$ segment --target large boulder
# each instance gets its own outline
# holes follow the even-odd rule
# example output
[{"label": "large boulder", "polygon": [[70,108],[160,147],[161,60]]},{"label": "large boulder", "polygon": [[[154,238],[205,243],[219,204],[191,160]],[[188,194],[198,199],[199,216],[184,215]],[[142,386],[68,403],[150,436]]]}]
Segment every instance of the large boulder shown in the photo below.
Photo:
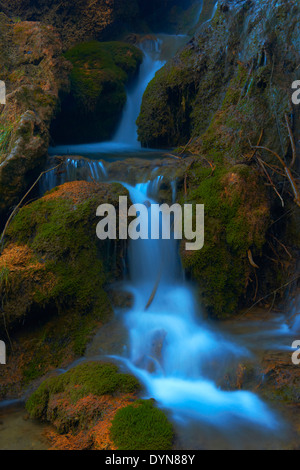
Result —
[{"label": "large boulder", "polygon": [[82,43],[68,50],[65,56],[71,63],[73,67],[70,76],[71,85],[70,92],[61,97],[61,109],[51,127],[51,136],[56,144],[94,142],[111,139],[117,125],[123,108],[126,102],[126,92],[125,85],[136,75],[143,56],[141,51],[133,45],[120,42],[102,42],[93,41]]},{"label": "large boulder", "polygon": [[45,162],[49,140],[48,128],[57,106],[59,91],[68,87],[68,79],[69,65],[66,60],[61,57],[61,43],[53,27],[31,22],[12,22],[0,13],[0,46],[1,54],[0,59],[1,79],[5,81],[7,91],[6,104],[3,108],[0,117],[0,218],[2,222],[7,211],[17,203],[41,171]]},{"label": "large boulder", "polygon": [[66,184],[52,191],[43,198],[21,209],[8,228],[5,245],[0,257],[0,293],[1,297],[0,334],[8,345],[8,363],[6,368],[1,369],[0,381],[2,393],[15,393],[17,388],[38,377],[52,368],[72,361],[75,357],[83,355],[90,336],[100,324],[108,320],[112,312],[112,307],[105,289],[109,284],[122,276],[126,245],[121,241],[100,241],[96,234],[96,226],[99,220],[96,216],[96,208],[103,203],[110,203],[118,208],[119,195],[128,195],[127,191],[120,184],[104,184],[100,186],[94,183],[76,182]]},{"label": "large boulder", "polygon": [[192,138],[198,139],[194,146],[200,151],[203,147],[212,158],[221,158],[225,155],[234,159],[240,158],[243,153],[249,153],[249,138],[254,145],[258,140],[261,130],[264,129],[264,145],[271,145],[273,150],[286,153],[289,142],[288,134],[285,124],[285,113],[294,114],[293,124],[297,129],[299,138],[299,107],[292,108],[290,102],[292,82],[299,79],[299,20],[300,12],[298,2],[259,1],[246,0],[240,1],[232,0],[219,2],[217,10],[212,20],[201,25],[195,35],[183,50],[160,71],[149,85],[145,93],[140,116],[138,120],[140,141],[146,146],[159,148],[185,144]]},{"label": "large boulder", "polygon": [[27,409],[31,417],[52,423],[54,428],[49,434],[53,449],[60,450],[170,450],[172,446],[173,432],[172,426],[162,411],[156,408],[151,400],[137,400],[137,393],[140,388],[138,381],[128,374],[120,373],[115,365],[108,363],[88,362],[80,365],[59,376],[48,379],[31,395],[26,404]]},{"label": "large boulder", "polygon": [[25,0],[2,0],[1,7],[6,14],[13,17],[18,17],[23,20],[38,21],[55,26],[59,32],[66,49],[79,42],[95,39],[100,40],[107,40],[119,38],[123,34],[129,31],[146,32],[154,31],[158,32],[185,33],[189,26],[199,14],[199,0],[131,0],[127,3],[122,0],[79,0],[75,2],[71,0]]},{"label": "large boulder", "polygon": [[211,168],[205,168],[201,162],[195,162],[189,173],[188,182],[189,188],[188,193],[181,198],[183,203],[201,203],[205,205],[205,242],[202,251],[189,251],[181,250],[183,265],[188,273],[197,283],[202,303],[212,315],[220,317],[236,312],[238,307],[244,304],[247,297],[257,300],[258,285],[255,279],[259,266],[255,267],[255,261],[260,264],[262,254],[266,241],[266,234],[270,221],[270,205],[268,196],[263,182],[252,169],[244,165],[237,165],[230,168],[223,167],[217,169],[212,173]]}]

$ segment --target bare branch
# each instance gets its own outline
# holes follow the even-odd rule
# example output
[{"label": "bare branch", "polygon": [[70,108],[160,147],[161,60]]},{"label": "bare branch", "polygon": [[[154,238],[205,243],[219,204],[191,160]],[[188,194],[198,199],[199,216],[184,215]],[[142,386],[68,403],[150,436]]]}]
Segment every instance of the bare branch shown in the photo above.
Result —
[{"label": "bare branch", "polygon": [[6,223],[0,239],[0,254],[1,252],[2,244],[8,227],[11,221],[18,210],[29,194],[39,181],[43,175],[60,167],[63,163],[62,161],[60,164],[55,167],[48,170],[42,172],[31,187],[30,188],[12,212]]},{"label": "bare branch", "polygon": [[292,151],[292,161],[290,165],[290,169],[291,168],[294,166],[296,159],[296,147],[294,138],[290,125],[289,119],[287,114],[285,114],[285,118],[288,131],[291,143]]}]

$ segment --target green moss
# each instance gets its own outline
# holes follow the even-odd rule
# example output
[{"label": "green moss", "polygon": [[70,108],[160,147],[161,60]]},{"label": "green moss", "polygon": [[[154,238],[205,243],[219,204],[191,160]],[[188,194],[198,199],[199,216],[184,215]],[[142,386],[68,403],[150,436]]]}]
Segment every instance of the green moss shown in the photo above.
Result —
[{"label": "green moss", "polygon": [[64,363],[69,362],[76,357],[81,357],[85,354],[86,347],[96,330],[101,324],[111,313],[107,296],[103,292],[103,304],[98,303],[92,311],[84,314],[75,310],[67,310],[65,315],[55,316],[48,320],[46,324],[40,321],[32,329],[30,343],[33,352],[29,360],[24,363],[24,367],[22,371],[24,385],[26,385],[44,374],[51,369],[59,368]]},{"label": "green moss", "polygon": [[89,362],[77,366],[69,371],[57,377],[51,378],[43,382],[40,386],[30,397],[26,403],[26,408],[32,418],[41,419],[46,419],[49,400],[57,394],[64,394],[65,397],[70,399],[73,404],[76,404],[80,399],[89,395],[100,396],[108,394],[121,393],[131,393],[137,391],[140,387],[139,383],[132,375],[119,373],[117,366],[107,363]]},{"label": "green moss", "polygon": [[52,299],[64,305],[70,300],[74,308],[80,308],[86,311],[99,295],[96,289],[96,285],[100,286],[105,281],[103,265],[97,253],[96,236],[93,226],[94,219],[93,208],[98,206],[96,201],[88,200],[74,206],[72,202],[64,199],[55,199],[51,200],[41,200],[22,209],[11,225],[7,235],[17,243],[25,243],[29,241],[29,245],[45,266],[46,271],[55,275],[56,281],[51,288],[39,290],[38,286],[34,293],[34,298],[37,303],[42,305]]},{"label": "green moss", "polygon": [[[12,334],[20,330],[33,335],[24,346],[26,350],[26,360],[21,368],[25,384],[49,371],[84,354],[86,346],[95,330],[111,316],[112,308],[104,287],[121,272],[121,259],[116,254],[120,248],[118,240],[113,244],[98,240],[96,233],[97,218],[96,209],[102,201],[117,204],[119,195],[128,193],[120,184],[96,186],[83,183],[83,193],[76,203],[71,198],[60,196],[52,197],[59,188],[52,192],[51,197],[45,197],[21,209],[13,220],[7,232],[5,250],[8,254],[8,258],[0,259],[0,269],[7,274],[0,277],[0,289],[7,327]],[[80,196],[81,187],[80,182],[76,187]],[[2,316],[0,322],[0,329],[4,331]],[[70,187],[75,191],[71,182]],[[6,259],[10,259],[7,266]]]},{"label": "green moss", "polygon": [[132,45],[120,42],[107,42],[103,43],[92,41],[77,45],[68,51],[64,56],[72,63],[73,67],[70,75],[71,85],[71,92],[62,100],[62,109],[52,127],[52,133],[55,139],[60,142],[67,142],[88,141],[109,139],[114,131],[126,100],[126,91],[125,86],[131,78],[135,75],[142,60],[142,52]]},{"label": "green moss", "polygon": [[211,311],[214,315],[221,316],[235,311],[245,290],[251,269],[247,253],[251,248],[253,256],[260,256],[262,248],[265,242],[265,234],[268,217],[268,206],[264,188],[257,179],[253,179],[254,173],[249,167],[237,166],[232,168],[218,167],[211,176],[211,169],[206,169],[197,164],[193,170],[194,178],[191,182],[191,188],[184,202],[191,202],[205,205],[205,243],[202,250],[187,254],[183,253],[183,266],[192,273],[193,278],[197,280],[203,297],[203,302]]},{"label": "green moss", "polygon": [[151,400],[140,400],[133,404],[121,409],[116,414],[113,420],[110,435],[112,440],[119,450],[168,450],[172,449],[173,431],[172,426],[163,412],[159,409],[155,408]]}]

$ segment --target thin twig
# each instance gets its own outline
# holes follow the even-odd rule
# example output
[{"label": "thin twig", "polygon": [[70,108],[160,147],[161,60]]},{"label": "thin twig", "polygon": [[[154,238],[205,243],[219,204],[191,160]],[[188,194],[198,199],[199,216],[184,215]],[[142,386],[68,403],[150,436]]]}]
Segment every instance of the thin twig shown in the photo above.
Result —
[{"label": "thin twig", "polygon": [[263,297],[253,304],[247,311],[240,315],[240,317],[242,317],[246,315],[248,313],[256,306],[261,302],[266,299],[272,295],[276,294],[281,290],[288,286],[299,279],[300,279],[300,275],[295,278],[287,283],[281,286],[277,289]]},{"label": "thin twig", "polygon": [[2,250],[2,245],[4,238],[5,234],[10,223],[17,211],[20,207],[26,198],[39,181],[43,175],[60,167],[63,163],[62,161],[60,164],[55,167],[48,170],[42,172],[31,187],[30,188],[12,212],[6,223],[0,239],[0,250]]},{"label": "thin twig", "polygon": [[266,147],[262,146],[256,146],[253,148],[265,150],[269,152],[275,156],[279,160],[283,167],[287,166],[286,165],[284,161],[282,159],[277,153],[270,149]]},{"label": "thin twig", "polygon": [[284,203],[283,199],[279,193],[269,174],[266,169],[264,165],[264,162],[258,156],[257,159],[262,168],[270,183],[277,195],[280,199],[282,206],[283,207],[284,207]]},{"label": "thin twig", "polygon": [[271,235],[278,243],[285,251],[290,258],[291,259],[292,259],[292,255],[291,254],[283,243],[279,240],[273,235]]},{"label": "thin twig", "polygon": [[167,157],[169,157],[174,158],[180,160],[182,160],[182,157],[177,156],[173,154],[165,154],[162,156]]},{"label": "thin twig", "polygon": [[267,147],[257,146],[254,148],[265,150],[269,152],[275,156],[280,162],[284,168],[285,173],[291,185],[294,195],[295,199],[294,199],[296,204],[300,207],[300,195],[295,181],[290,170],[287,166],[283,160],[277,153]]},{"label": "thin twig", "polygon": [[3,321],[6,334],[9,341],[12,352],[14,351],[12,343],[7,327],[5,315],[3,301],[3,297],[2,299],[2,309],[1,307],[2,313]]},{"label": "thin twig", "polygon": [[[264,129],[262,129],[260,136],[258,140],[257,145],[256,147],[257,147],[260,146],[262,139],[264,131]],[[255,149],[253,153],[249,159],[247,160],[251,161],[255,156],[257,152],[257,148],[255,148]],[[253,146],[250,143],[251,147]]]},{"label": "thin twig", "polygon": [[145,311],[148,310],[152,303],[154,299],[158,289],[160,282],[162,274],[162,265],[161,265],[156,282],[150,297],[145,307]]},{"label": "thin twig", "polygon": [[289,119],[287,113],[285,113],[285,118],[288,131],[291,143],[292,151],[292,160],[290,166],[291,169],[294,165],[296,160],[296,147],[294,138],[290,125]]}]

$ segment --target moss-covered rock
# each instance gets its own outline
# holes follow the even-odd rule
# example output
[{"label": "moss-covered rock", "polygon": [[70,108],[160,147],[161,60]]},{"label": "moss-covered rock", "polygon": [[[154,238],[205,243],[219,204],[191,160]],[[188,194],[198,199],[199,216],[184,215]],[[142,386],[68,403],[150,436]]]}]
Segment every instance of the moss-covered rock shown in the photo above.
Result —
[{"label": "moss-covered rock", "polygon": [[163,412],[159,409],[155,408],[151,400],[140,400],[135,403],[119,410],[116,414],[112,422],[110,433],[111,438],[118,450],[171,450],[174,434],[172,426]]},{"label": "moss-covered rock", "polygon": [[189,173],[189,191],[183,198],[184,202],[196,203],[205,205],[205,242],[202,251],[189,252],[182,249],[182,258],[184,267],[197,282],[202,298],[202,302],[214,315],[221,316],[235,311],[241,300],[252,287],[250,280],[256,269],[250,263],[249,256],[255,259],[258,264],[265,242],[266,230],[268,226],[270,214],[268,198],[263,182],[259,180],[252,169],[244,165],[218,168],[212,173],[211,168],[203,168],[200,162],[196,162]]},{"label": "moss-covered rock", "polygon": [[54,114],[58,99],[59,90],[67,88],[69,63],[61,57],[62,45],[53,27],[31,22],[13,22],[0,12],[0,70],[1,80],[5,81],[7,94],[6,103],[2,110],[0,118],[0,217],[2,224],[8,210],[17,203],[37,177],[45,163],[49,139],[48,127]]},{"label": "moss-covered rock", "polygon": [[[77,0],[75,4],[72,0],[37,0],[33,2],[29,0],[2,0],[1,7],[9,16],[19,19],[33,21],[38,21],[55,26],[59,32],[63,42],[66,48],[83,41],[87,41],[92,39],[105,40],[118,39],[125,33],[130,31],[147,32],[167,32],[175,34],[185,33],[191,24],[195,24],[196,18],[199,14],[199,0],[131,0],[127,3],[122,0]],[[207,0],[209,4],[215,0]]]},{"label": "moss-covered rock", "polygon": [[286,153],[289,143],[284,114],[294,112],[299,118],[299,110],[290,106],[291,85],[294,80],[299,79],[299,4],[294,1],[289,3],[272,1],[252,2],[245,0],[241,2],[232,1],[220,2],[216,13],[212,21],[201,26],[195,36],[181,52],[162,69],[158,72],[154,80],[150,83],[144,96],[141,112],[138,122],[140,139],[143,144],[152,147],[165,147],[185,144],[191,137],[196,139],[190,147],[202,151],[210,147],[210,156],[216,146],[223,158],[239,159],[247,146],[249,152],[249,138],[254,146],[263,128],[265,132],[264,144],[281,153]]},{"label": "moss-covered rock", "polygon": [[138,400],[136,395],[140,388],[140,384],[133,376],[119,372],[117,366],[109,363],[87,362],[79,365],[59,376],[53,377],[44,381],[26,402],[26,408],[31,418],[47,421],[53,424],[56,431],[49,435],[54,449],[96,449],[100,450],[125,449],[142,450],[146,449],[157,450],[171,450],[173,437],[173,429],[163,412],[155,408],[152,401]]},{"label": "moss-covered rock", "polygon": [[300,12],[298,2],[240,1],[219,1],[215,15],[210,22],[200,25],[195,35],[183,50],[160,70],[147,88],[138,120],[139,137],[143,145],[153,147],[181,146],[178,152],[182,156],[194,156],[194,163],[187,170],[179,197],[180,202],[189,201],[206,204],[205,245],[201,252],[187,253],[182,250],[183,263],[192,278],[196,279],[203,302],[213,314],[221,316],[265,296],[284,285],[286,278],[294,269],[300,246],[294,229],[298,219],[297,211],[291,210],[295,193],[299,193],[297,174],[299,167],[297,161],[291,172],[295,181],[291,183],[284,175],[284,169],[278,158],[268,150],[255,151],[254,146],[259,145],[277,153],[289,165],[291,161],[291,145],[287,123],[288,121],[296,143],[299,139],[299,107],[290,105],[291,83],[299,78],[299,22]]},{"label": "moss-covered rock", "polygon": [[[124,247],[121,242],[99,241],[96,235],[96,209],[100,203],[111,203],[117,207],[120,195],[128,195],[127,191],[120,185],[116,184],[97,185],[93,183],[76,182],[66,184],[50,192],[47,196],[21,209],[11,224],[7,232],[5,248],[0,257],[0,288],[2,303],[0,326],[1,337],[7,337],[8,331],[13,343],[17,342],[15,354],[9,351],[8,367],[1,371],[2,384],[10,383],[14,376],[11,367],[19,370],[22,377],[21,382],[28,382],[69,360],[84,354],[85,347],[96,327],[108,319],[113,311],[104,288],[109,282],[118,278],[122,272],[122,258],[124,254]],[[23,353],[18,347],[18,343],[23,343]],[[29,342],[31,331],[33,336]]]},{"label": "moss-covered rock", "polygon": [[95,141],[108,140],[114,132],[124,105],[126,101],[126,93],[125,86],[131,78],[135,75],[142,60],[142,52],[134,46],[125,43],[117,42],[100,43],[95,41],[77,45],[68,51],[64,56],[72,63],[73,67],[70,77],[71,81],[71,93],[62,98],[61,111],[53,123],[51,131],[55,143],[78,143]]},{"label": "moss-covered rock", "polygon": [[83,398],[92,395],[95,397],[100,397],[104,395],[112,395],[118,393],[132,393],[137,391],[140,387],[138,382],[132,375],[118,373],[118,369],[115,365],[107,363],[89,362],[84,363],[57,377],[51,378],[43,382],[40,386],[30,397],[26,403],[26,408],[32,418],[47,420],[51,422],[55,422],[60,432],[68,432],[75,423],[69,419],[64,414],[60,417],[60,411],[64,412],[64,406],[56,406],[54,410],[53,404],[58,397],[67,400],[75,406]]}]

